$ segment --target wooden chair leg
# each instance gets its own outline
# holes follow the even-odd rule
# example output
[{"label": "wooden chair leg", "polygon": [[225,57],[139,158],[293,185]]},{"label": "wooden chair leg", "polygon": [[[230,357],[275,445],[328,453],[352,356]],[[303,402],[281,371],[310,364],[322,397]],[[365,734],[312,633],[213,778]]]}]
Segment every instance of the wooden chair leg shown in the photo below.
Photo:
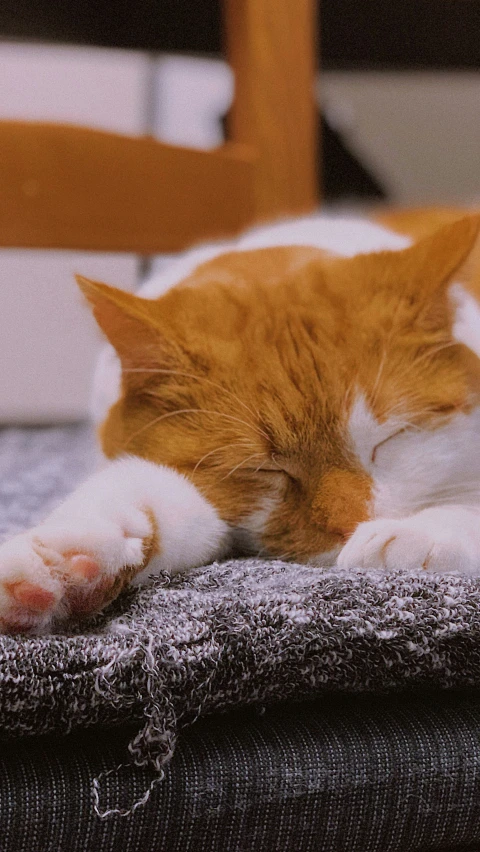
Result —
[{"label": "wooden chair leg", "polygon": [[315,70],[316,0],[224,0],[224,10],[227,54],[235,75],[236,87],[229,128],[232,140],[253,145],[259,156],[256,189],[257,218],[264,219],[310,211],[318,205],[317,188],[317,113],[314,96]]}]

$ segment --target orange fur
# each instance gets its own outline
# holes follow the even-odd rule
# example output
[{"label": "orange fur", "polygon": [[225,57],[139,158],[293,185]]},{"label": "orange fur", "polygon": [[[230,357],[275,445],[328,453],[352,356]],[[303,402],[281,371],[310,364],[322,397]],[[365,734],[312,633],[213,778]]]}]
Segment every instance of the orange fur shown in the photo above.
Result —
[{"label": "orange fur", "polygon": [[[466,211],[460,208],[438,207],[430,208],[409,208],[384,211],[375,217],[376,221],[395,232],[412,237],[415,242],[433,233],[440,228],[450,225],[465,216]],[[463,282],[476,297],[480,299],[480,240],[478,240],[468,258],[468,262],[463,271]]]},{"label": "orange fur", "polygon": [[[349,442],[347,424],[357,392],[362,393],[380,423],[401,403],[409,421],[430,428],[459,410],[467,410],[480,391],[478,363],[462,345],[451,343],[452,316],[446,288],[472,251],[480,223],[478,217],[456,218],[437,231],[423,223],[420,229],[426,236],[403,252],[383,252],[343,259],[309,247],[283,247],[228,253],[203,264],[192,276],[154,302],[96,283],[78,279],[102,329],[117,351],[122,364],[122,394],[99,431],[104,452],[110,459],[126,452],[172,467],[187,475],[230,524],[241,527],[251,515],[269,505],[271,511],[260,532],[261,547],[273,555],[305,560],[338,547],[359,523],[370,518],[371,480],[359,463]],[[398,231],[410,233],[411,220],[397,220]]]}]

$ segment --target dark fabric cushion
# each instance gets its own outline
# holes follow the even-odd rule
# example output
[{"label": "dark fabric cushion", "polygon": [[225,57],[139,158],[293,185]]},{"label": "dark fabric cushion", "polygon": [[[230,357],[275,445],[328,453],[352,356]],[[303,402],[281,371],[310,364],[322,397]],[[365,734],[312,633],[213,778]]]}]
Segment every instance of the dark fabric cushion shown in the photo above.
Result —
[{"label": "dark fabric cushion", "polygon": [[[185,731],[163,781],[154,788],[146,804],[127,817],[112,816],[102,821],[94,812],[91,792],[93,778],[125,762],[129,730],[84,732],[64,738],[49,737],[3,743],[0,752],[0,852],[173,852],[345,852],[441,852],[480,849],[480,694],[438,693],[420,696],[407,695],[384,697],[339,696],[314,702],[273,707],[261,714],[250,709],[202,719]],[[127,808],[142,795],[154,776],[149,771],[127,766],[100,779],[100,809]]]}]

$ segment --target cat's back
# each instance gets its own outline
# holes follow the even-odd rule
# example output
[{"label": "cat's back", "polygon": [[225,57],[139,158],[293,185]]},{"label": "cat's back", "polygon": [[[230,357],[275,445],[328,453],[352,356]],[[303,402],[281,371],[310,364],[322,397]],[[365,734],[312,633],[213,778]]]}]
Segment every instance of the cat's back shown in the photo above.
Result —
[{"label": "cat's back", "polygon": [[[400,250],[409,246],[412,241],[408,235],[396,233],[391,229],[367,219],[348,217],[316,215],[253,228],[236,240],[200,246],[186,252],[178,257],[150,279],[140,288],[139,295],[148,298],[158,298],[177,284],[192,276],[195,271],[204,264],[227,253],[231,257],[231,253],[279,247],[296,246],[308,247],[344,257],[384,250]],[[278,252],[277,263],[285,263],[288,256],[286,252]]]}]

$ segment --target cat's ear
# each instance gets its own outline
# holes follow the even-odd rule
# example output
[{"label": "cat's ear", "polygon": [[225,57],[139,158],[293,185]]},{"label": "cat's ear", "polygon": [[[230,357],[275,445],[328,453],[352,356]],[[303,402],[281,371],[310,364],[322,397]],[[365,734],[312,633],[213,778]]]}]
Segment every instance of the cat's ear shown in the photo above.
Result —
[{"label": "cat's ear", "polygon": [[171,357],[174,346],[168,342],[159,322],[156,302],[138,297],[128,292],[76,275],[78,285],[92,307],[94,316],[99,326],[116,351],[124,369],[139,367],[157,367]]},{"label": "cat's ear", "polygon": [[405,253],[411,255],[411,261],[416,273],[411,276],[413,280],[421,278],[424,283],[423,292],[435,291],[443,285],[447,285],[454,280],[467,280],[470,276],[480,246],[478,242],[480,227],[480,215],[470,215],[443,226],[432,234],[422,239]]},{"label": "cat's ear", "polygon": [[416,326],[430,333],[448,327],[451,321],[449,302],[447,296],[447,287],[454,282],[466,282],[471,281],[480,265],[480,215],[471,215],[463,218],[441,228],[403,252],[405,267],[402,278],[406,285],[404,295],[417,307]]}]

